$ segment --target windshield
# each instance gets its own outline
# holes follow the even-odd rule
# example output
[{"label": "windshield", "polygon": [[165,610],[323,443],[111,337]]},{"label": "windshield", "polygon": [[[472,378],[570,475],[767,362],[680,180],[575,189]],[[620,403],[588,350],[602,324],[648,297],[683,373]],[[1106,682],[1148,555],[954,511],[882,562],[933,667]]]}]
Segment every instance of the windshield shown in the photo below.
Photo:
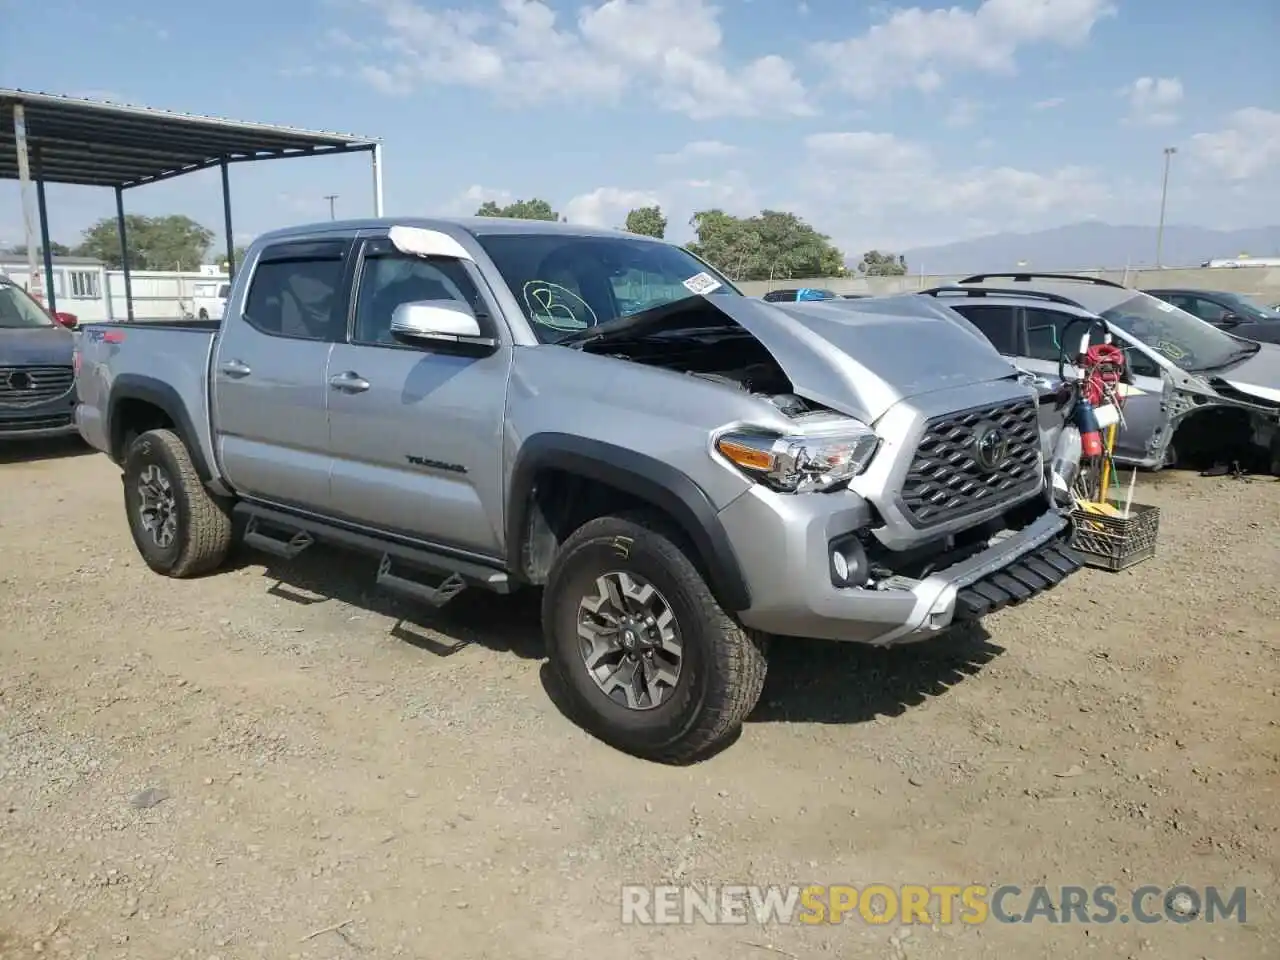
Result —
[{"label": "windshield", "polygon": [[40,328],[54,326],[53,320],[23,289],[4,282],[0,287],[0,329]]},{"label": "windshield", "polygon": [[1142,293],[1138,294],[1101,314],[1108,321],[1153,349],[1184,370],[1195,372],[1223,367],[1256,353],[1259,348],[1257,344],[1231,337],[1208,323],[1166,302]]},{"label": "windshield", "polygon": [[1280,319],[1276,311],[1268,308],[1248,297],[1236,294],[1227,293],[1220,295],[1222,300],[1231,305],[1233,312],[1245,319],[1272,321]]},{"label": "windshield", "polygon": [[664,243],[627,236],[609,237],[564,236],[560,234],[478,235],[477,240],[493,262],[525,314],[539,342],[552,343],[595,326],[701,294],[742,296],[724,277],[681,248]]}]

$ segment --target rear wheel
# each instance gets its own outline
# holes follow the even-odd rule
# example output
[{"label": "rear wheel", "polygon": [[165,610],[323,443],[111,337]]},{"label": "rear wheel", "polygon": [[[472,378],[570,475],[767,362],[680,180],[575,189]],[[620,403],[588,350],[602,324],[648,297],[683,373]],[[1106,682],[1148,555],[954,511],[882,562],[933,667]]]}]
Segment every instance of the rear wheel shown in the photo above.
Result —
[{"label": "rear wheel", "polygon": [[743,629],[718,604],[695,566],[660,525],[645,517],[627,516],[591,520],[568,538],[556,557],[543,596],[543,622],[551,662],[582,725],[602,740],[631,754],[677,764],[697,759],[735,734],[761,695],[766,667],[762,638]]},{"label": "rear wheel", "polygon": [[182,440],[170,429],[156,429],[140,434],[130,443],[124,462],[124,498],[130,528],[136,547],[151,570],[176,578],[195,576],[217,568],[226,557],[232,543],[232,520],[226,504],[211,494],[201,480]]}]

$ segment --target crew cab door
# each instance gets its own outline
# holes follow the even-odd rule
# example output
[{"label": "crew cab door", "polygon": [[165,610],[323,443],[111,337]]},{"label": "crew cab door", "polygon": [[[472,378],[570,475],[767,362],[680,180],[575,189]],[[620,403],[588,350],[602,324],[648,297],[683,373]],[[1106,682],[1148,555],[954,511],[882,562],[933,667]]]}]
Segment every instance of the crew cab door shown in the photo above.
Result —
[{"label": "crew cab door", "polygon": [[[503,425],[512,346],[494,318],[498,316],[473,262],[447,257],[424,257],[399,253],[384,236],[361,240],[348,340],[333,347],[326,376],[330,420],[331,482],[333,513],[351,521],[443,546],[469,550],[490,557],[501,556],[503,537],[502,469]],[[482,313],[481,325],[499,344],[486,350],[451,344],[410,345],[393,340],[389,329],[393,311],[399,304],[425,300],[459,300]]]},{"label": "crew cab door", "polygon": [[327,367],[332,345],[345,336],[347,310],[346,275],[352,239],[285,241],[265,247],[249,268],[247,294],[241,284],[226,310],[212,366],[213,423],[222,471],[239,494],[318,511],[329,509],[329,441]]}]

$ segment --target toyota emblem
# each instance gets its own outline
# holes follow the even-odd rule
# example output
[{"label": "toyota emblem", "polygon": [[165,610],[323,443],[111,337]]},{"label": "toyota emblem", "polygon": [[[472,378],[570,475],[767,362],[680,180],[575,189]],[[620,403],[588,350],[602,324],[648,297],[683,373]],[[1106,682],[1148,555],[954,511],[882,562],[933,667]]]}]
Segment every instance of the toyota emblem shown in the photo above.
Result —
[{"label": "toyota emblem", "polygon": [[999,468],[1008,455],[1009,440],[1004,432],[993,423],[980,424],[975,430],[973,443],[975,460],[982,469],[991,472]]}]

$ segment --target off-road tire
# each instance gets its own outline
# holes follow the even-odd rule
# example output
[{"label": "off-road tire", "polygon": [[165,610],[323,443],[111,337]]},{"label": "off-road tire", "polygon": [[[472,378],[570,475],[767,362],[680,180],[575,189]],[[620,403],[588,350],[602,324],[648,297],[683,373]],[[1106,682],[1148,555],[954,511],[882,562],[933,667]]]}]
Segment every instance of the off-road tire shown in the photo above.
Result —
[{"label": "off-road tire", "polygon": [[[123,472],[125,506],[131,533],[138,551],[152,571],[174,578],[188,578],[210,572],[222,564],[232,546],[232,518],[227,504],[209,492],[198,475],[185,444],[172,430],[155,428],[132,439],[125,456]],[[161,547],[143,525],[140,506],[142,497],[138,489],[142,474],[152,465],[159,467],[171,484],[176,512],[176,534],[171,544]]]},{"label": "off-road tire", "polygon": [[[571,535],[558,551],[542,596],[542,623],[550,660],[576,721],[602,741],[633,755],[665,763],[686,763],[699,759],[736,734],[761,695],[766,672],[765,637],[742,627],[716,601],[701,574],[660,519],[642,513],[590,520]],[[675,617],[684,649],[679,676],[669,695],[649,710],[633,710],[608,698],[586,669],[577,634],[580,601],[596,592],[595,579],[613,570],[640,576],[659,590]]]}]

